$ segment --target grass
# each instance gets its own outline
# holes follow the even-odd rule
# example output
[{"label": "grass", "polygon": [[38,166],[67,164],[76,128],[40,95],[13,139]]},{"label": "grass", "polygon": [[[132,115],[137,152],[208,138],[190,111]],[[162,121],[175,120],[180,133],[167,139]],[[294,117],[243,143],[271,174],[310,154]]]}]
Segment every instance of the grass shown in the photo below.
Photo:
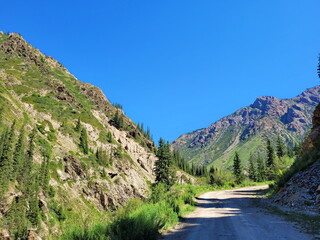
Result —
[{"label": "grass", "polygon": [[195,209],[195,204],[194,197],[201,193],[208,191],[213,189],[206,186],[178,185],[174,185],[169,192],[166,186],[160,184],[153,187],[153,192],[149,199],[144,201],[140,200],[131,200],[123,207],[116,212],[114,214],[107,223],[102,223],[98,221],[81,227],[75,226],[67,229],[61,237],[61,239],[68,239],[66,240],[77,239],[79,240],[84,239],[97,239],[128,240],[134,240],[143,239],[148,240],[157,239],[160,234],[160,229],[166,229],[178,223],[180,218]]},{"label": "grass", "polygon": [[[152,187],[152,193],[149,199],[144,201],[140,200],[130,200],[127,204],[116,211],[107,222],[96,221],[84,226],[77,226],[69,227],[64,232],[60,239],[73,240],[80,240],[84,239],[89,240],[93,239],[126,240],[152,240],[157,239],[160,235],[160,230],[165,230],[177,224],[182,217],[194,210],[196,206],[195,197],[205,192],[216,190],[231,189],[231,186],[225,186],[216,188],[206,185],[197,186],[191,185],[181,185],[177,184],[168,189],[165,185],[159,184]],[[237,186],[238,187],[267,184],[271,182],[256,183],[247,182]]]}]

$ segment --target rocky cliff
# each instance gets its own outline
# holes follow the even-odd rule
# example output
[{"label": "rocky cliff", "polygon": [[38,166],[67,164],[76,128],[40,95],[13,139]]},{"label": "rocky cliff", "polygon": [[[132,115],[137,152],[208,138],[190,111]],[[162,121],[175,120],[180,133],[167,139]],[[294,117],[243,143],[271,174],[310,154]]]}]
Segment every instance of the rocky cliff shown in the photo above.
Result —
[{"label": "rocky cliff", "polygon": [[302,140],[305,135],[312,125],[311,122],[313,112],[320,99],[320,87],[316,86],[308,89],[296,97],[289,99],[279,99],[274,97],[266,96],[257,98],[254,103],[247,107],[242,108],[234,113],[217,121],[206,128],[182,135],[172,143],[172,147],[180,151],[187,160],[196,163],[208,165],[214,162],[216,166],[225,167],[230,165],[235,149],[244,159],[248,159],[251,152],[261,151],[265,142],[266,138],[273,139],[279,135],[284,142],[291,146]]},{"label": "rocky cliff", "polygon": [[[62,209],[67,217],[63,220],[66,225],[92,219],[104,211],[112,211],[131,198],[143,198],[148,196],[148,182],[153,182],[153,166],[156,159],[154,153],[155,145],[121,110],[110,103],[100,89],[90,84],[79,81],[63,66],[51,57],[46,56],[26,42],[19,34],[5,34],[0,31],[0,87],[1,133],[16,120],[15,135],[19,135],[19,130],[23,127],[28,136],[35,128],[35,150],[33,156],[33,164],[36,172],[49,155],[49,183],[51,191],[49,195],[40,191],[37,196],[39,203],[41,215],[41,224],[36,231],[38,236],[57,236],[63,224],[57,216],[57,211]],[[7,216],[14,202],[18,202],[21,192],[16,181],[11,181],[0,205],[0,229],[8,229]],[[88,152],[83,152],[80,147],[84,130],[87,132]],[[98,152],[103,154],[102,158],[98,158]]]}]

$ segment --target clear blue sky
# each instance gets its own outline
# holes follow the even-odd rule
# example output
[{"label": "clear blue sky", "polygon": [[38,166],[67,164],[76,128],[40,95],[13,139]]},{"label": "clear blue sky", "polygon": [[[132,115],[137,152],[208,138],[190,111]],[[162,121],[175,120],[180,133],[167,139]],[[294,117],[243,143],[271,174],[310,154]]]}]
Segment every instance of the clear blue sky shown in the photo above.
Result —
[{"label": "clear blue sky", "polygon": [[270,95],[282,98],[294,97],[307,88],[318,84],[316,72],[317,58],[320,48],[320,0],[200,0],[196,1],[182,0],[150,0],[61,1],[27,1],[1,1],[0,30],[7,32],[18,32],[29,42],[46,54],[52,56],[63,64],[80,80],[94,84],[102,89],[110,101],[122,104],[127,115],[137,122],[142,122],[150,128],[156,141],[161,137],[171,141],[181,134],[204,127],[244,106],[251,104],[260,95]]}]

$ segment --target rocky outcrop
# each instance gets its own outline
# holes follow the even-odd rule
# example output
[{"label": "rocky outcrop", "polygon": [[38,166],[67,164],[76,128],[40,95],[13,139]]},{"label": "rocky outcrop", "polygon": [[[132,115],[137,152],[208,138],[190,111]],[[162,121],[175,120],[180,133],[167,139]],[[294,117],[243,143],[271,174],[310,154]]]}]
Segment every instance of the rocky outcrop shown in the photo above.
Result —
[{"label": "rocky outcrop", "polygon": [[279,135],[286,143],[293,145],[296,142],[301,141],[312,125],[311,118],[316,105],[320,102],[320,86],[316,86],[308,89],[296,97],[289,99],[280,99],[268,96],[258,98],[250,106],[242,108],[230,115],[221,119],[207,127],[190,133],[184,134],[172,143],[173,148],[179,150],[186,159],[195,162],[202,164],[209,164],[215,161],[220,162],[221,166],[228,162],[229,152],[231,152],[240,145],[246,147],[246,151],[255,152],[261,147],[258,143],[263,141],[267,138],[275,138]]},{"label": "rocky outcrop", "polygon": [[297,209],[306,210],[312,210],[317,211],[320,206],[320,161],[317,161],[305,170],[299,172],[292,177],[285,185],[273,198],[274,202],[293,208]]}]

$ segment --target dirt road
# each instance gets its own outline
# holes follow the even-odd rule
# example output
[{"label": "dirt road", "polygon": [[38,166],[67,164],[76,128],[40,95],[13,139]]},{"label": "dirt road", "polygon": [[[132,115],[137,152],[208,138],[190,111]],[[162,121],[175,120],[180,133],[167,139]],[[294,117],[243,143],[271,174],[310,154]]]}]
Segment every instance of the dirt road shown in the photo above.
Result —
[{"label": "dirt road", "polygon": [[259,186],[255,187],[249,187],[233,190],[218,191],[205,193],[198,198],[198,208],[193,212],[184,218],[184,222],[175,228],[171,233],[165,234],[164,240],[199,240],[216,239],[227,240],[231,239],[248,240],[310,240],[312,236],[301,233],[294,227],[292,223],[287,222],[277,216],[264,213],[261,208],[257,207],[254,200],[261,191],[268,186]]}]

